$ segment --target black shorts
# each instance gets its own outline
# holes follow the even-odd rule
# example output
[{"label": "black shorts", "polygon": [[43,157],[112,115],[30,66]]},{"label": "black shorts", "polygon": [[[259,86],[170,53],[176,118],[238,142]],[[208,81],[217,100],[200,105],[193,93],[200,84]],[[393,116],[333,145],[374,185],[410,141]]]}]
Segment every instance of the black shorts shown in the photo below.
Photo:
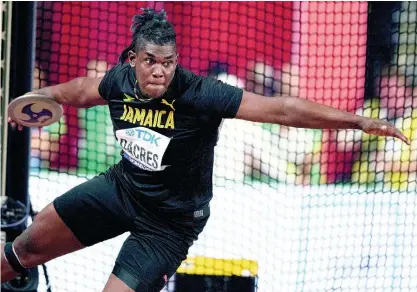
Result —
[{"label": "black shorts", "polygon": [[203,229],[210,215],[209,206],[204,207],[200,212],[188,214],[164,214],[139,205],[123,192],[121,187],[113,172],[113,167],[106,172],[72,189],[63,195],[55,199],[53,203],[58,214],[69,228],[83,245],[89,246],[117,236],[127,231],[131,233],[123,244],[116,261],[113,273],[135,291],[160,291],[165,284],[165,280],[173,275],[181,263],[186,257],[188,250]]}]

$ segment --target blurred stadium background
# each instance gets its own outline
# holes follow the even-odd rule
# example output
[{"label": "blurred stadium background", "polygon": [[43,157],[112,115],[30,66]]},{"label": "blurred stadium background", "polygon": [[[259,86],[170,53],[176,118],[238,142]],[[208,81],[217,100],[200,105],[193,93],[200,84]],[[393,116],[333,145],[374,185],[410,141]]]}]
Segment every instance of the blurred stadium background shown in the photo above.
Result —
[{"label": "blurred stadium background", "polygon": [[[34,88],[57,84],[79,76],[100,76],[117,63],[118,54],[131,40],[130,27],[132,17],[143,7],[165,9],[176,29],[180,64],[198,74],[209,75],[236,86],[275,98],[284,95],[305,98],[362,115],[391,121],[411,139],[411,146],[390,138],[370,136],[358,131],[336,131],[303,129],[233,120],[224,121],[216,153],[212,214],[207,227],[189,253],[189,257],[170,281],[164,291],[417,291],[416,209],[417,205],[417,2],[81,2],[6,2],[2,1],[2,167],[2,232],[11,241],[32,219],[24,217],[29,198],[35,212],[67,190],[101,172],[120,159],[120,150],[112,134],[112,127],[106,106],[85,109],[65,108],[65,114],[59,123],[41,129],[33,129],[18,133],[7,129],[5,111],[8,100]],[[102,291],[125,235],[112,240],[58,259],[46,264],[46,269],[39,268],[39,283],[19,291]],[[23,216],[24,222],[13,226]]]}]

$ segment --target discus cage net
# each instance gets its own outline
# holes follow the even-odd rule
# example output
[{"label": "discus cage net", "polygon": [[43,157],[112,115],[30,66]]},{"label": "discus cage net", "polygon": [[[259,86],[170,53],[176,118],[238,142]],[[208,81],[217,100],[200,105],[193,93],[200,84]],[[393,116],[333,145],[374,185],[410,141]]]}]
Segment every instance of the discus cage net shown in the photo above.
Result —
[{"label": "discus cage net", "polygon": [[[371,136],[355,130],[334,131],[296,128],[225,119],[216,149],[212,214],[207,227],[188,254],[193,263],[180,267],[183,274],[256,277],[255,291],[323,291],[328,290],[359,291],[415,291],[417,287],[416,211],[417,201],[417,54],[416,37],[417,7],[415,2],[395,2],[390,6],[376,2],[70,2],[37,2],[36,54],[33,87],[37,88],[64,82],[79,76],[101,76],[117,63],[118,54],[131,42],[130,19],[144,7],[164,9],[176,30],[180,65],[198,74],[209,75],[246,90],[279,99],[281,95],[305,98],[354,113],[393,122],[411,141],[411,146],[390,138]],[[115,140],[107,106],[85,109],[65,108],[65,113],[60,122],[44,128],[32,130],[29,192],[34,209],[39,210],[65,191],[103,171],[120,160],[120,149]],[[50,262],[47,266],[52,291],[101,291],[112,269],[117,252],[126,235]],[[205,291],[229,291],[213,288],[207,275]],[[165,290],[175,291],[175,275]],[[39,291],[46,290],[41,271]]]}]

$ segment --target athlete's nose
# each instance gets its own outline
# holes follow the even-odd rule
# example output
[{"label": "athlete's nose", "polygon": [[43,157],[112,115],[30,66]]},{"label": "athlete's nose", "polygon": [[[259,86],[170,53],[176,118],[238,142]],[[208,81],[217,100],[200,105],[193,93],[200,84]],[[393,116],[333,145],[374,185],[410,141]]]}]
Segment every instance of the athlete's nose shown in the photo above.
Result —
[{"label": "athlete's nose", "polygon": [[164,76],[163,71],[161,67],[162,66],[155,66],[153,71],[152,73],[152,77],[157,78],[162,78]]}]

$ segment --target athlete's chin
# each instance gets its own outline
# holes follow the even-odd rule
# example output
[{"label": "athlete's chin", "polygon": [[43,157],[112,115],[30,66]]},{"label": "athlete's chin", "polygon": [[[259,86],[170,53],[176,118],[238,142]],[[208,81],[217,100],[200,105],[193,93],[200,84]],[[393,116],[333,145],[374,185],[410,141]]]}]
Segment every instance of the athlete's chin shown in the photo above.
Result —
[{"label": "athlete's chin", "polygon": [[153,98],[159,98],[163,96],[165,94],[166,90],[165,87],[164,89],[152,90],[147,90],[144,92],[148,97]]}]

